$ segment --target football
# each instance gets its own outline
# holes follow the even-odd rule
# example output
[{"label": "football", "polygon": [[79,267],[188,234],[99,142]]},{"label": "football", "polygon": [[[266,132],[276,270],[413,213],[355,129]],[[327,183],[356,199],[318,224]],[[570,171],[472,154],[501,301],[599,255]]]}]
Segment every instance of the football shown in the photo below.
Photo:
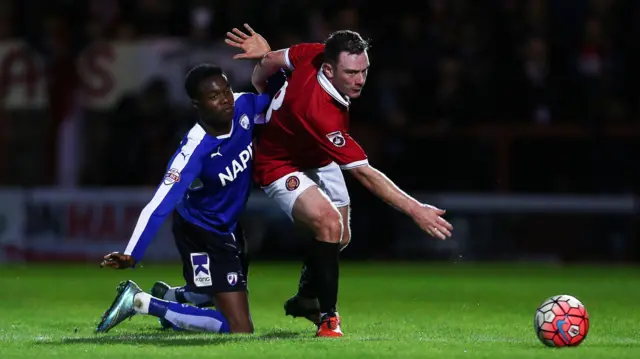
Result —
[{"label": "football", "polygon": [[572,296],[568,295],[558,295],[550,298],[543,302],[539,307],[536,312],[534,320],[534,327],[537,336],[542,343],[550,347],[564,347],[577,346],[581,344],[587,336],[589,329],[589,315],[585,307],[579,300]]}]

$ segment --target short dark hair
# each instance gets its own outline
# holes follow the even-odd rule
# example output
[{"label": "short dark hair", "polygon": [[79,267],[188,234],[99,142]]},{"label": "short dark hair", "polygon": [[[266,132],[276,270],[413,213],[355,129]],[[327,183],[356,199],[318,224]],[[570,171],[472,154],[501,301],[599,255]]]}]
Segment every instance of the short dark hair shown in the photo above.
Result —
[{"label": "short dark hair", "polygon": [[338,62],[340,53],[345,52],[358,55],[363,53],[370,48],[370,40],[364,40],[359,33],[349,30],[341,30],[331,33],[325,41],[324,57],[326,61],[334,63],[334,64]]},{"label": "short dark hair", "polygon": [[196,99],[199,95],[199,86],[202,81],[207,78],[214,76],[223,76],[224,72],[221,67],[215,65],[209,64],[201,64],[192,68],[188,73],[185,79],[185,89],[188,96],[192,99]]}]

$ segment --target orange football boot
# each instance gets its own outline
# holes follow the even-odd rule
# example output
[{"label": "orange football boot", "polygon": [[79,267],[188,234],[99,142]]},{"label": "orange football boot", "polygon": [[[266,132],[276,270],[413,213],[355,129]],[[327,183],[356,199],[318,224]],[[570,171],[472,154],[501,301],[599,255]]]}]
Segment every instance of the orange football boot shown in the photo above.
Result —
[{"label": "orange football boot", "polygon": [[326,315],[322,317],[321,322],[316,333],[316,337],[342,337],[343,335],[340,325],[341,322],[338,313],[331,315]]}]

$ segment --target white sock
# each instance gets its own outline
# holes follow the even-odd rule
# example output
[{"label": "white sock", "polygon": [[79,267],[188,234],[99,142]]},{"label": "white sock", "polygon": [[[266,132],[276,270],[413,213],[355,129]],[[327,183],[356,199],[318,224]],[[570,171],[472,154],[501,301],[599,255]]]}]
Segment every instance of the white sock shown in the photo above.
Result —
[{"label": "white sock", "polygon": [[142,292],[138,293],[134,296],[134,310],[139,314],[148,314],[151,299],[151,295],[147,293]]}]

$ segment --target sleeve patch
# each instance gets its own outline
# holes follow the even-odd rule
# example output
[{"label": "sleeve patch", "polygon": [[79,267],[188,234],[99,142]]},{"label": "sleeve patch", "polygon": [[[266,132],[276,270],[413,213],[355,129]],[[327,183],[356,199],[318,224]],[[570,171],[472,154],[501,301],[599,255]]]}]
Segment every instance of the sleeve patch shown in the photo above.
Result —
[{"label": "sleeve patch", "polygon": [[172,185],[180,181],[180,171],[174,168],[170,168],[167,172],[164,177],[163,182],[166,185]]},{"label": "sleeve patch", "polygon": [[325,136],[337,147],[343,147],[346,143],[346,141],[344,137],[341,132],[342,131],[337,131],[329,133]]}]

